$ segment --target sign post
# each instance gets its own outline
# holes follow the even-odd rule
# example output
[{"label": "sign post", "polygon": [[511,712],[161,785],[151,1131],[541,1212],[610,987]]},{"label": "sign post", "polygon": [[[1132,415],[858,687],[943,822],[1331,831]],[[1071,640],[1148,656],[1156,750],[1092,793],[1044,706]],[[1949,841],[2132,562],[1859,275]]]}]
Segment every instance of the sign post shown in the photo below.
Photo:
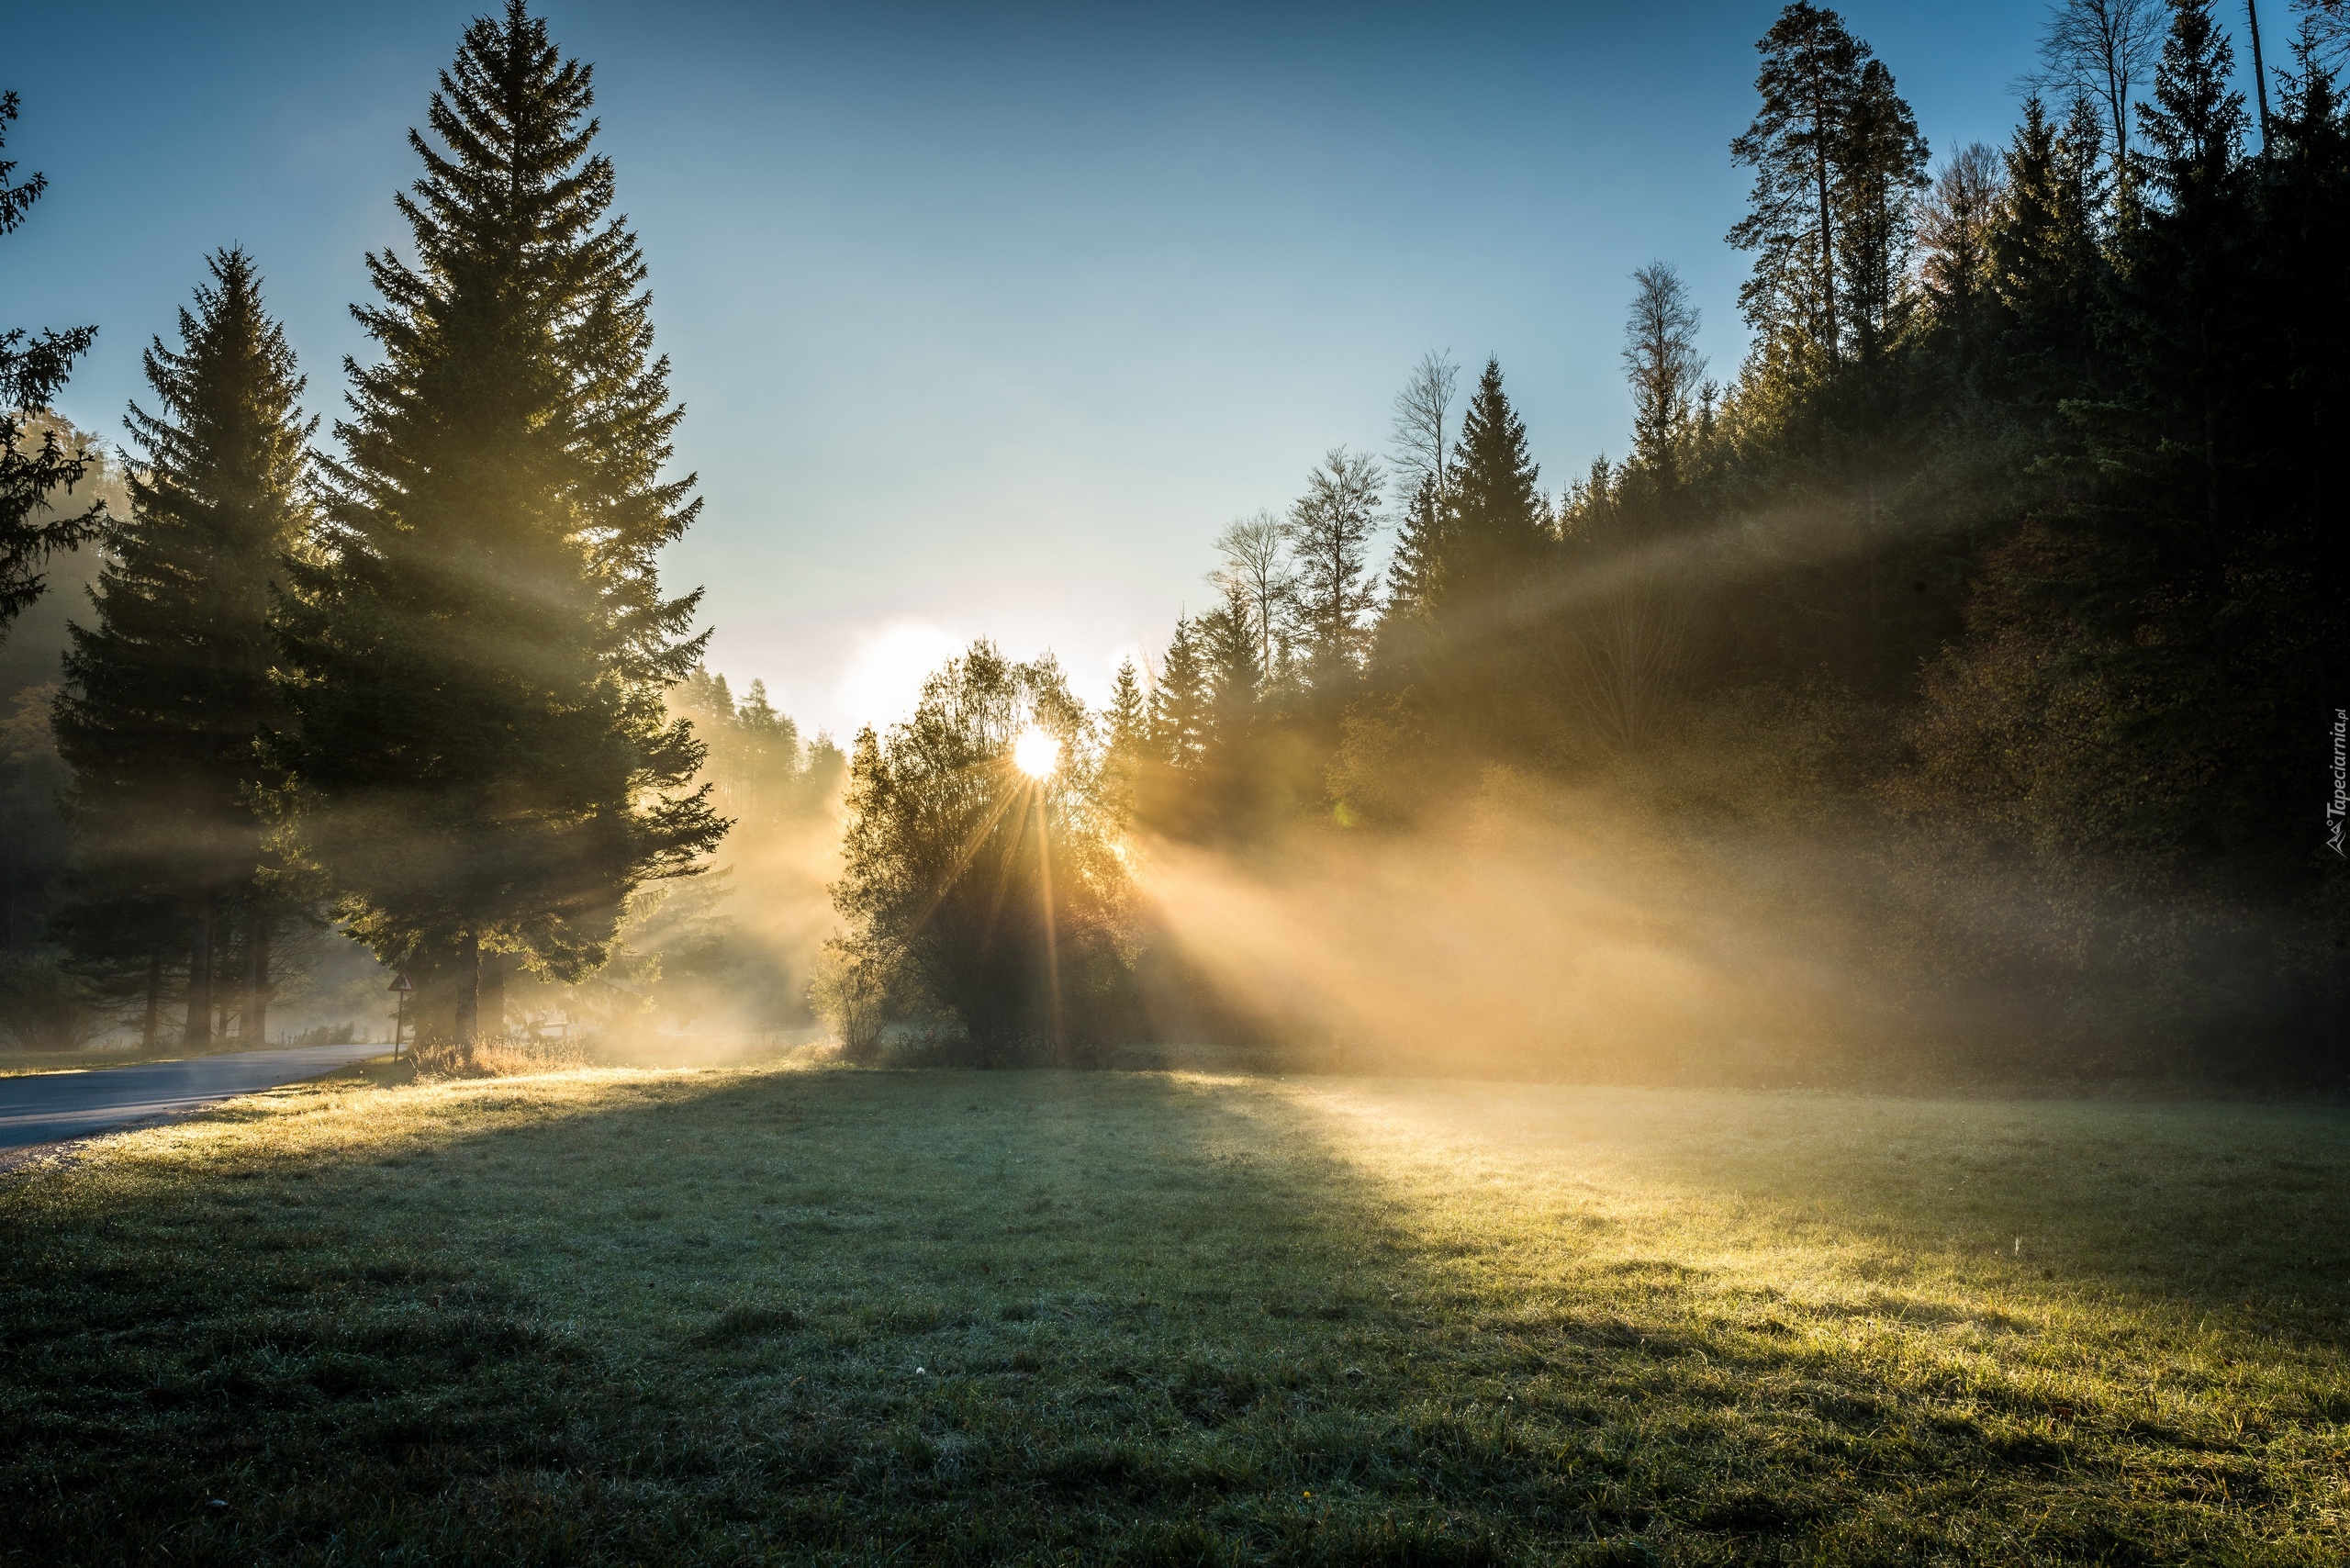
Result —
[{"label": "sign post", "polygon": [[395,1059],[400,1057],[406,1025],[406,1008],[414,988],[406,971],[397,971],[388,990],[395,994],[397,1001],[395,1033]]}]

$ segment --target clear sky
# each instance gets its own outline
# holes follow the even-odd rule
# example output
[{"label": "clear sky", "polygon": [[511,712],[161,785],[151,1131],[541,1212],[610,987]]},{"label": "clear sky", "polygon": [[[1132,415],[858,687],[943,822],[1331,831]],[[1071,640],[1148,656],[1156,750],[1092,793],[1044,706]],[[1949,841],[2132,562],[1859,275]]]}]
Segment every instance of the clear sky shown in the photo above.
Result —
[{"label": "clear sky", "polygon": [[[1551,489],[1625,443],[1630,413],[1617,359],[1629,271],[1660,256],[1680,264],[1706,310],[1704,346],[1725,375],[1744,350],[1734,298],[1745,259],[1721,243],[1745,192],[1726,145],[1752,115],[1753,46],[1778,6],[1745,1],[1543,6],[743,6],[555,0],[543,6],[565,49],[595,63],[604,140],[651,266],[658,328],[687,415],[678,455],[701,476],[704,521],[667,558],[673,582],[706,585],[712,665],[740,683],[759,676],[802,724],[843,730],[903,706],[923,666],[978,633],[1021,654],[1056,648],[1082,693],[1098,697],[1120,652],[1162,644],[1181,606],[1202,604],[1212,536],[1233,516],[1285,503],[1325,449],[1383,445],[1393,391],[1425,349],[1499,359]],[[99,323],[100,340],[61,405],[79,423],[115,435],[148,338],[169,330],[211,247],[241,242],[255,254],[329,425],[341,409],[341,356],[366,351],[346,308],[364,293],[361,252],[403,240],[389,198],[418,172],[404,140],[477,3],[137,5],[88,0],[14,14],[0,82],[25,97],[7,154],[53,183],[27,226],[0,243],[0,326]],[[2044,7],[2035,0],[1867,0],[1841,9],[1889,64],[1935,150],[2006,138]],[[2277,54],[2289,18],[2269,0],[2262,17]]]}]

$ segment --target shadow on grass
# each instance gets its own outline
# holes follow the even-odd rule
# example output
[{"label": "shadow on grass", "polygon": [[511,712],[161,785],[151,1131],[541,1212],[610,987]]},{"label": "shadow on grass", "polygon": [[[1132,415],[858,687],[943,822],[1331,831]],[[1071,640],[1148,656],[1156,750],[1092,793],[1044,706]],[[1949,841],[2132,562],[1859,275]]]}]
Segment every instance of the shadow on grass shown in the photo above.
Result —
[{"label": "shadow on grass", "polygon": [[[2013,1368],[1903,1370],[1833,1325],[1796,1324],[1661,1259],[1594,1264],[1564,1209],[1487,1202],[1468,1181],[1372,1172],[1347,1124],[1280,1085],[1133,1075],[788,1073],[519,1081],[282,1102],[82,1168],[0,1183],[0,1218],[15,1251],[0,1352],[0,1513],[21,1522],[0,1548],[13,1561],[416,1559],[547,1562],[842,1561],[1337,1562],[1886,1561],[1955,1550],[2088,1562],[2247,1540],[2256,1498],[2272,1541],[2316,1506],[2266,1439],[2084,1432]],[[2099,1498],[2153,1469],[2178,1484],[2120,1513]]]}]

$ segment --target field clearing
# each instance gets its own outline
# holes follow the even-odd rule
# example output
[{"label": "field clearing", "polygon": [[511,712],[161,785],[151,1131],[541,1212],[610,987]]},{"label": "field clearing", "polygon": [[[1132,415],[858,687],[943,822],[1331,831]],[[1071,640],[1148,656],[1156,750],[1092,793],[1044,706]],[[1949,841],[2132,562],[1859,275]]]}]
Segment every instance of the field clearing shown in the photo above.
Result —
[{"label": "field clearing", "polygon": [[597,1070],[419,1086],[379,1063],[1,1177],[0,1552],[8,1562],[647,1562],[2326,1563],[2350,1553],[2350,1114],[2336,1107],[1986,1102],[1205,1075]]}]

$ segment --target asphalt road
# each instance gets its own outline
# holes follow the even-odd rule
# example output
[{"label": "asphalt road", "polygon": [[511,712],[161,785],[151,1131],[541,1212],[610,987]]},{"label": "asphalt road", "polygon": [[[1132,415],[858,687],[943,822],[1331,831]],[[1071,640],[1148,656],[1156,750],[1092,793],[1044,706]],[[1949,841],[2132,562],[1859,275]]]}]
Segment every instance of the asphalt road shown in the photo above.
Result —
[{"label": "asphalt road", "polygon": [[350,1044],[274,1048],[108,1069],[0,1078],[0,1150],[89,1136],[131,1124],[192,1112],[223,1100],[319,1076],[386,1052],[381,1044]]}]

